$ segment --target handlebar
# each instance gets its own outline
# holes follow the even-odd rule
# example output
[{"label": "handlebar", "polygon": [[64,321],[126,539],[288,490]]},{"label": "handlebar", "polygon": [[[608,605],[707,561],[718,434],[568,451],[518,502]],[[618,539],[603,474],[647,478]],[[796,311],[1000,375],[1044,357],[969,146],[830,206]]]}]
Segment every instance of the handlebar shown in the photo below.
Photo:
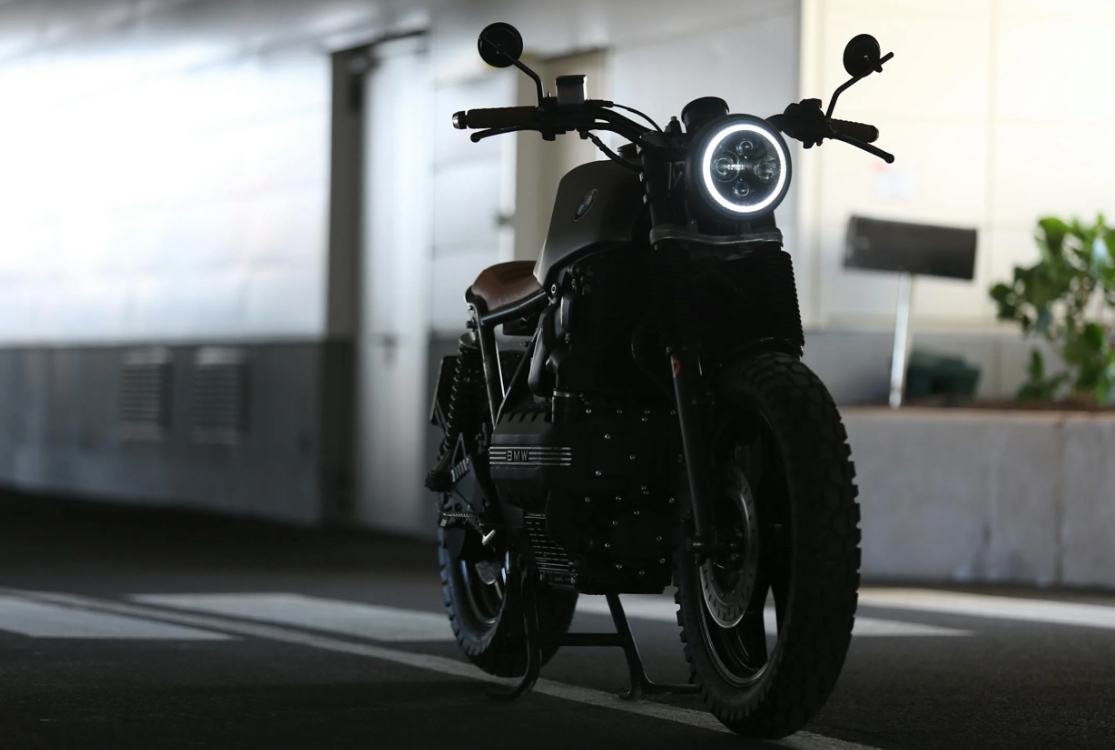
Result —
[{"label": "handlebar", "polygon": [[837,134],[845,136],[864,143],[873,143],[879,138],[879,130],[874,126],[862,123],[847,121],[836,119],[829,119],[828,122],[833,131]]},{"label": "handlebar", "polygon": [[[494,135],[522,130],[537,130],[551,141],[556,134],[573,131],[608,130],[618,133],[633,141],[638,141],[647,129],[611,109],[613,102],[592,100],[580,105],[559,105],[553,98],[547,97],[541,106],[520,106],[470,109],[453,114],[454,128],[481,130],[471,137],[475,141]],[[820,100],[808,99],[788,106],[784,113],[767,118],[769,122],[787,135],[803,142],[807,148],[819,144],[827,138],[847,143],[892,163],[894,156],[870,144],[879,138],[879,130],[871,125],[826,117],[820,106]]]},{"label": "handlebar", "polygon": [[473,134],[470,139],[477,141],[490,136],[523,130],[539,131],[547,140],[551,140],[558,134],[576,131],[591,139],[590,131],[601,130],[614,132],[634,142],[641,138],[649,129],[612,110],[614,103],[606,100],[590,100],[580,104],[560,104],[555,97],[546,97],[539,106],[521,106],[475,109],[454,113],[453,124],[456,129],[474,129],[482,131]]},{"label": "handlebar", "polygon": [[878,129],[868,124],[839,120],[827,117],[821,108],[821,102],[817,99],[806,99],[798,103],[790,104],[783,113],[767,118],[769,122],[787,135],[801,141],[808,148],[822,143],[826,138],[840,141],[856,147],[882,159],[887,163],[893,163],[894,156],[870,144],[879,137]]},{"label": "handlebar", "polygon": [[453,126],[458,129],[477,129],[519,127],[527,127],[537,122],[537,106],[517,106],[515,107],[485,108],[472,109],[465,112],[458,112],[453,115]]}]

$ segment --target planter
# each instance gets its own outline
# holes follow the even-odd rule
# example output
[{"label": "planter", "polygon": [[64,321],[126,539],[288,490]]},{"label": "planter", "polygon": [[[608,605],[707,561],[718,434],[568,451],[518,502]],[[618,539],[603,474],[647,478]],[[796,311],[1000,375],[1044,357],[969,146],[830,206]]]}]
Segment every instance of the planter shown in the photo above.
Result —
[{"label": "planter", "polygon": [[862,508],[863,574],[866,578],[949,582],[1005,582],[1046,585],[1115,587],[1115,415],[1110,413],[928,409],[846,408],[842,409],[856,463]]}]

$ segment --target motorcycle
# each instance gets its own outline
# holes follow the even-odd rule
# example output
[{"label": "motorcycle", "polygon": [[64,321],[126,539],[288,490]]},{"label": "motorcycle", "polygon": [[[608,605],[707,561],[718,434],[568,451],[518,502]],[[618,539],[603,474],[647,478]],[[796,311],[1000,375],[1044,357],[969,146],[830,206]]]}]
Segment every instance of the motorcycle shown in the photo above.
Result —
[{"label": "motorcycle", "polygon": [[[609,158],[575,167],[560,181],[546,243],[536,261],[501,263],[483,271],[465,294],[469,318],[456,355],[443,359],[429,418],[445,432],[439,459],[426,483],[439,497],[439,558],[446,609],[461,650],[483,671],[519,682],[493,695],[514,699],[531,690],[542,666],[562,645],[620,646],[632,674],[627,699],[661,691],[696,692],[721,723],[741,735],[777,739],[799,730],[821,709],[839,677],[851,639],[859,579],[859,508],[850,451],[837,407],[820,379],[801,362],[804,343],[793,270],[773,214],[790,187],[792,164],[784,134],[811,148],[830,138],[893,162],[893,156],[875,147],[876,127],[832,118],[838,95],[888,62],[872,36],[856,36],[842,57],[851,79],[835,92],[826,111],[818,99],[806,99],[769,118],[731,113],[720,97],[695,98],[663,128],[637,110],[609,101],[585,99],[584,76],[561,76],[548,96],[538,75],[522,62],[523,37],[507,23],[485,27],[478,40],[479,55],[492,67],[515,66],[535,81],[537,105],[469,110],[452,116],[455,128],[476,130],[471,140],[531,130],[548,140],[571,133],[591,141]],[[660,686],[646,677],[618,594],[662,594],[672,583],[690,684]],[[605,594],[617,629],[614,634],[567,633],[580,594]],[[628,143],[613,151],[596,133],[616,133]]]}]

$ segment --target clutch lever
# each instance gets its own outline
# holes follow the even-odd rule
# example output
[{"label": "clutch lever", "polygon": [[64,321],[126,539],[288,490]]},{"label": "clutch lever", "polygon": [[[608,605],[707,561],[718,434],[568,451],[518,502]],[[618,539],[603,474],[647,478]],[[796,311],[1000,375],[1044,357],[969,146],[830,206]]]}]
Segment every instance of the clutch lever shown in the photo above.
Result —
[{"label": "clutch lever", "polygon": [[567,132],[563,130],[543,129],[538,127],[520,126],[506,126],[508,127],[491,128],[475,132],[470,135],[470,141],[475,142],[494,136],[516,132],[529,131],[533,131],[542,133],[544,137],[548,134],[552,135],[548,140],[553,140],[552,134]]},{"label": "clutch lever", "polygon": [[475,143],[492,136],[500,135],[521,130],[519,127],[503,127],[499,128],[491,128],[474,132],[470,136],[470,140]]}]

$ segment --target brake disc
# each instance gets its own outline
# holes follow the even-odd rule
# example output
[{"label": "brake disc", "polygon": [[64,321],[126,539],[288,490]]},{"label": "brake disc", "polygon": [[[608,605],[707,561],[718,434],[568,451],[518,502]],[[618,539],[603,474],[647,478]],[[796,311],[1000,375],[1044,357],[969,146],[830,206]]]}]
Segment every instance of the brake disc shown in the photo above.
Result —
[{"label": "brake disc", "polygon": [[726,629],[734,627],[742,620],[755,589],[759,557],[759,530],[753,494],[745,477],[740,469],[732,468],[722,501],[732,503],[736,514],[735,523],[728,530],[729,551],[712,556],[701,565],[699,572],[703,597],[708,613],[719,626]]}]

